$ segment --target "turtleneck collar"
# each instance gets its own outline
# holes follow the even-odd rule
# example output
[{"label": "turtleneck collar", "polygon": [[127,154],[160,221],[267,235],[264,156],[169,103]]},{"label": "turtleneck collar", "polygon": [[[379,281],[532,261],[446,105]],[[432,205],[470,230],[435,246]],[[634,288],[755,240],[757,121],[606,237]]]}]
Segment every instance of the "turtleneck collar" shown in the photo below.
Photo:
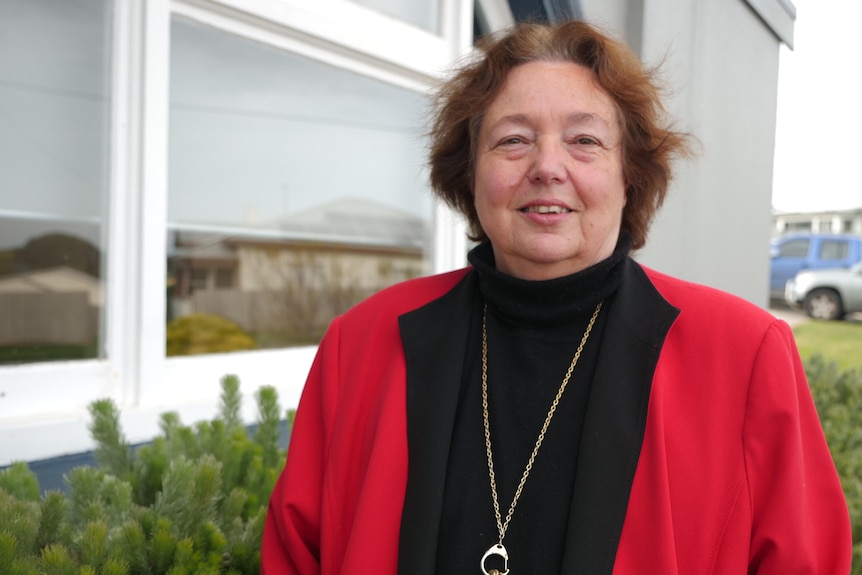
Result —
[{"label": "turtleneck collar", "polygon": [[510,322],[521,325],[553,325],[568,322],[593,310],[600,300],[606,299],[617,290],[622,280],[623,262],[629,254],[632,242],[628,234],[622,233],[613,253],[610,257],[574,274],[549,280],[531,281],[513,277],[497,270],[492,245],[486,241],[471,250],[467,259],[477,272],[480,290],[488,305],[498,316]]}]

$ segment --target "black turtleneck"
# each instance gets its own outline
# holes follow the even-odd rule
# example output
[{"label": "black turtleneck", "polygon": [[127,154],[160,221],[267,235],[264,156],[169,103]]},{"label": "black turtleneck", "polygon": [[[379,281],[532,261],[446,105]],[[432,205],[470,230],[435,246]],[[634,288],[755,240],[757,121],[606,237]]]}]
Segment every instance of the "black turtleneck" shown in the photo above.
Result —
[{"label": "black turtleneck", "polygon": [[603,300],[603,307],[555,414],[523,490],[503,542],[509,553],[509,568],[519,574],[559,574],[562,561],[581,432],[606,315],[622,278],[622,263],[630,249],[630,241],[625,235],[610,258],[571,276],[544,281],[521,280],[497,271],[491,246],[485,242],[472,250],[468,257],[478,276],[479,289],[474,304],[460,396],[448,465],[435,573],[456,575],[478,573],[481,555],[499,539],[492,502],[485,445],[481,399],[481,356],[482,310],[487,303],[488,379],[489,415],[500,514],[505,517],[542,425],[597,304]]}]

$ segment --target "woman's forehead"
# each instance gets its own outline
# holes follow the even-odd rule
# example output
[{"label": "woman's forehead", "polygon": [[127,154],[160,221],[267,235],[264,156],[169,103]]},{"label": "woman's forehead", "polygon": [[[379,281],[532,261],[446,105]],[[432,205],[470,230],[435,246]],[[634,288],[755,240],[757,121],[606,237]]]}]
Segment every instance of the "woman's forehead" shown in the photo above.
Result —
[{"label": "woman's forehead", "polygon": [[619,129],[619,117],[617,104],[598,82],[594,72],[585,66],[570,62],[546,61],[535,61],[514,67],[508,73],[499,91],[489,103],[485,111],[483,124],[530,124],[537,114],[552,114],[566,125],[604,127],[611,129]]}]

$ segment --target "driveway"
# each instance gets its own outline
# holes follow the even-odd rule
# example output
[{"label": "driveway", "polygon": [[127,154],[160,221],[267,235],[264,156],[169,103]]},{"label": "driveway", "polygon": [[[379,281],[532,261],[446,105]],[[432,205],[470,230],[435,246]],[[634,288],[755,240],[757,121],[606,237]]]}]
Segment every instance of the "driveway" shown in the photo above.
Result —
[{"label": "driveway", "polygon": [[769,310],[774,316],[787,322],[792,327],[811,320],[810,318],[801,311],[794,310],[786,306],[772,302]]}]

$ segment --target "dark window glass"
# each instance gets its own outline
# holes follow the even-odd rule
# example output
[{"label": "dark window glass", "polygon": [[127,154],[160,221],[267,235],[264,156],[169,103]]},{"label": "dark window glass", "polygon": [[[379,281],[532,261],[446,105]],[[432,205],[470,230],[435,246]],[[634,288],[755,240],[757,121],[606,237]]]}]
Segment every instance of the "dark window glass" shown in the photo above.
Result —
[{"label": "dark window glass", "polygon": [[779,257],[789,257],[802,258],[807,257],[810,243],[810,241],[806,239],[798,239],[796,240],[791,240],[780,244],[778,252]]}]

